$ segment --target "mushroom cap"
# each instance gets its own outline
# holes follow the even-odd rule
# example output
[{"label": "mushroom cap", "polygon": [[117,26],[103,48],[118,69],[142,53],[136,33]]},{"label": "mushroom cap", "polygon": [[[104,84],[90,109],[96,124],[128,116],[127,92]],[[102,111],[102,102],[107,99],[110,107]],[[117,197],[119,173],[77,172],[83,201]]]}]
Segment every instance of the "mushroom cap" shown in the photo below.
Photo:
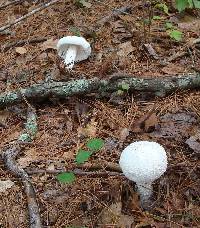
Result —
[{"label": "mushroom cap", "polygon": [[164,148],[159,144],[155,142],[143,141],[139,141],[132,143],[123,150],[120,159],[119,164],[125,176],[129,179],[137,183],[150,183],[157,179],[158,178],[166,171],[167,167],[167,156]]},{"label": "mushroom cap", "polygon": [[60,39],[57,44],[58,55],[63,58],[65,58],[66,53],[70,46],[72,46],[72,45],[77,47],[77,53],[75,58],[75,62],[78,62],[86,59],[90,56],[91,52],[91,48],[89,43],[87,42],[85,38],[76,36],[68,36]]}]

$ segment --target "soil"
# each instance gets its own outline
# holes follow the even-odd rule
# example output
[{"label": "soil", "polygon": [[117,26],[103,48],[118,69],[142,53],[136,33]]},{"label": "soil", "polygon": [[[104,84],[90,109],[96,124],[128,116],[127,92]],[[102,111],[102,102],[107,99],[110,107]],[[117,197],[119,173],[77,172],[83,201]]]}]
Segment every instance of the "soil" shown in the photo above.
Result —
[{"label": "soil", "polygon": [[[30,104],[26,101],[22,104],[4,109],[0,113],[0,145],[1,151],[10,143],[17,139],[23,131],[26,120],[27,105],[33,105],[37,111],[38,132],[34,141],[23,146],[23,150],[17,159],[18,165],[28,172],[35,190],[43,227],[154,227],[158,228],[171,227],[200,227],[200,162],[199,143],[200,91],[178,91],[164,98],[158,98],[145,93],[137,94],[131,94],[126,91],[112,99],[97,99],[93,95],[82,97],[73,97],[62,100],[52,98],[47,101]],[[191,45],[194,40],[200,37],[200,13],[196,10],[190,10],[181,14],[177,13],[170,1],[165,1],[169,8],[169,16],[154,8],[154,14],[163,16],[161,20],[153,20],[149,31],[149,26],[143,24],[144,18],[148,18],[149,12],[149,6],[140,1],[92,1],[84,6],[77,3],[82,1],[62,0],[57,3],[33,15],[8,29],[0,34],[1,49],[0,62],[0,87],[1,93],[18,88],[22,88],[49,80],[66,81],[77,79],[99,77],[100,79],[112,77],[113,74],[120,73],[138,77],[155,77],[181,75],[198,72],[200,68],[200,50],[199,43]],[[168,157],[168,168],[164,175],[155,182],[153,187],[153,203],[148,211],[142,209],[135,185],[121,174],[118,163],[121,152],[129,143],[138,140],[156,141],[165,147]],[[29,221],[26,196],[21,180],[8,171],[4,162],[0,159],[0,181],[11,180],[14,185],[0,192],[0,227],[29,227]],[[91,43],[92,53],[89,59],[76,64],[71,72],[67,71],[63,62],[57,54],[56,45],[58,39],[65,35],[82,35]],[[3,26],[30,12],[37,7],[42,5],[45,1],[23,1],[1,9],[1,5],[11,1],[2,0],[0,5],[0,25]],[[104,147],[98,152],[92,155],[84,165],[76,165],[75,158],[79,149],[85,149],[85,144],[91,138],[99,138],[104,140]],[[57,178],[58,171],[64,169],[75,171],[79,170],[75,182],[69,185],[60,183]],[[167,20],[173,21],[178,30],[183,31],[183,39],[178,42],[169,37],[164,26]],[[113,11],[122,7],[127,7],[127,12],[114,15]]]}]

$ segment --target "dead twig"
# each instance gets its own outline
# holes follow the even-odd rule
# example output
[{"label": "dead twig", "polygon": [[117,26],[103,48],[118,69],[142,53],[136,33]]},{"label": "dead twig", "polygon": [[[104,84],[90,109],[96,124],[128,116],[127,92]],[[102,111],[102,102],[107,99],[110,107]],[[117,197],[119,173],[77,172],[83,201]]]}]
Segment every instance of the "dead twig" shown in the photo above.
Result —
[{"label": "dead twig", "polygon": [[59,2],[60,1],[62,0],[53,0],[37,8],[25,15],[6,25],[1,27],[0,28],[0,33],[5,30],[9,28],[13,25],[17,24],[22,21],[33,15],[38,12],[43,10],[52,5]]},{"label": "dead twig", "polygon": [[123,6],[125,7],[120,7],[122,8],[112,10],[111,14],[102,18],[101,19],[97,21],[97,24],[103,25],[107,22],[111,20],[112,17],[115,17],[122,14],[127,14],[129,10],[130,11],[132,7],[133,6]]},{"label": "dead twig", "polygon": [[36,200],[36,194],[28,175],[26,171],[18,166],[16,159],[20,152],[20,147],[18,143],[18,142],[27,141],[31,140],[35,135],[37,130],[37,125],[35,113],[33,110],[29,110],[25,130],[25,132],[21,134],[17,142],[10,144],[8,148],[3,152],[2,156],[7,167],[9,171],[10,171],[19,178],[21,179],[24,186],[24,190],[26,194],[28,206],[30,223],[30,227],[33,228],[41,228],[41,222],[40,218],[39,209]]},{"label": "dead twig", "polygon": [[166,62],[170,62],[176,60],[176,59],[184,56],[188,54],[188,49],[195,45],[196,44],[200,43],[200,38],[198,38],[194,40],[190,43],[188,44],[183,48],[186,50],[179,52],[178,52],[171,56],[166,60]]},{"label": "dead twig", "polygon": [[13,47],[18,46],[22,46],[26,44],[30,44],[43,42],[47,40],[47,38],[33,38],[35,39],[27,40],[21,40],[14,42],[8,44],[2,47],[2,51],[6,51]]},{"label": "dead twig", "polygon": [[38,170],[33,169],[35,170],[26,169],[26,171],[29,175],[38,174],[58,174],[64,172],[72,172],[76,175],[80,176],[95,177],[101,177],[118,176],[124,176],[123,174],[118,172],[102,171],[84,171],[79,169],[69,170],[65,169],[53,170],[46,170],[42,169],[40,170],[36,169]]}]

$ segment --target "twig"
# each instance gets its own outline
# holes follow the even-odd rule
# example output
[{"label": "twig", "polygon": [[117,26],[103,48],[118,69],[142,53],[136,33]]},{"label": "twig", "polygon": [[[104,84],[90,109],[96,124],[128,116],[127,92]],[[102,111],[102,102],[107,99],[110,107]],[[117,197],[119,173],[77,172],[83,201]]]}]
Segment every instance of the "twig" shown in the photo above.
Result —
[{"label": "twig", "polygon": [[[176,53],[168,58],[166,61],[166,62],[170,62],[176,60],[176,59],[184,56],[188,54],[188,53],[188,49],[192,47],[194,45],[200,43],[200,38],[198,38],[194,40],[190,43],[188,44],[190,45],[186,45],[184,49],[186,49],[183,51]],[[185,50],[186,50],[187,50],[186,52]]]},{"label": "twig", "polygon": [[4,9],[9,6],[11,5],[18,4],[26,0],[15,0],[13,1],[6,3],[8,4],[0,5],[0,10]]},{"label": "twig", "polygon": [[23,102],[24,98],[31,102],[32,101],[37,102],[49,98],[53,97],[58,98],[66,98],[75,95],[85,95],[95,93],[101,96],[105,95],[105,94],[109,95],[109,93],[118,91],[125,84],[129,86],[129,92],[137,91],[144,92],[148,92],[154,95],[162,97],[177,90],[190,89],[200,88],[200,74],[190,74],[183,76],[179,76],[175,77],[171,76],[167,77],[149,78],[137,78],[130,75],[118,75],[114,75],[110,79],[104,80],[99,80],[99,78],[74,80],[67,82],[51,82],[40,84],[35,84],[29,87],[21,89],[17,89],[13,91],[5,92],[0,94],[0,108],[19,103]]},{"label": "twig", "polygon": [[38,205],[37,205],[35,192],[31,182],[27,173],[22,168],[18,167],[18,165],[16,161],[16,158],[20,152],[20,148],[18,142],[25,142],[33,139],[37,131],[37,125],[35,113],[33,110],[29,110],[28,113],[27,118],[27,122],[25,128],[25,132],[21,134],[19,138],[15,144],[10,144],[8,148],[3,152],[2,156],[7,167],[13,174],[17,176],[21,179],[24,186],[24,190],[26,194],[27,198],[28,208],[29,212],[30,226],[32,228],[42,228],[41,223]]},{"label": "twig", "polygon": [[33,169],[35,170],[26,169],[26,172],[31,175],[36,174],[46,174],[44,173],[51,174],[58,174],[64,172],[72,172],[76,175],[80,176],[95,177],[101,177],[118,176],[123,176],[123,174],[118,172],[102,171],[84,171],[79,169],[69,170],[65,169],[53,170],[46,170],[42,169],[40,170],[36,169],[38,170]]},{"label": "twig", "polygon": [[12,47],[25,45],[26,44],[36,43],[43,42],[47,40],[47,38],[33,38],[35,39],[27,40],[22,40],[10,43],[2,47],[2,51],[6,51]]},{"label": "twig", "polygon": [[62,0],[53,0],[51,1],[47,3],[46,3],[40,7],[39,7],[35,9],[29,13],[15,20],[15,21],[8,24],[4,26],[0,27],[0,32],[1,32],[11,27],[11,26],[16,24],[26,19],[36,13],[43,10],[52,5],[59,2],[60,1]]},{"label": "twig", "polygon": [[102,18],[95,23],[102,25],[103,25],[107,22],[113,17],[123,14],[127,14],[127,12],[131,10],[132,6],[123,6],[125,7],[120,7],[122,8],[112,10],[111,14]]}]

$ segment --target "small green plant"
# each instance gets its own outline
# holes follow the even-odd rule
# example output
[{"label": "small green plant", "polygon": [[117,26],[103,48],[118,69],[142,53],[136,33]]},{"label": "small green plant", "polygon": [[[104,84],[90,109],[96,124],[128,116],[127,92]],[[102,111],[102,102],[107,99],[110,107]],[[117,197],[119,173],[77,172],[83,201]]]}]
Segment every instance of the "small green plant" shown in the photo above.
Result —
[{"label": "small green plant", "polygon": [[[151,10],[154,12],[148,12],[150,13],[148,14],[153,16],[149,16],[149,26],[150,26],[153,20],[160,20],[163,18],[159,15],[154,15],[155,8],[156,9],[158,9],[162,11],[166,14],[169,15],[169,9],[167,5],[165,3],[159,2],[153,3],[153,2],[150,4],[154,4],[152,8],[151,6]],[[183,36],[183,33],[181,31],[177,30],[175,26],[171,23],[170,22],[166,22],[165,25],[167,34],[168,34],[170,38],[175,40],[177,41],[181,41]],[[149,30],[150,31],[150,27]],[[150,32],[148,33],[150,34]]]},{"label": "small green plant", "polygon": [[175,28],[171,22],[166,22],[165,26],[166,26],[167,33],[169,34],[170,38],[171,38],[177,41],[181,41],[182,39],[183,33]]},{"label": "small green plant", "polygon": [[[89,140],[88,141],[85,146],[87,147],[87,150],[79,149],[75,159],[75,162],[78,164],[82,164],[88,160],[92,155],[94,153],[100,150],[104,145],[104,140],[98,138],[94,138]],[[57,180],[61,183],[67,184],[71,184],[75,181],[76,177],[73,172],[64,172],[57,175]]]},{"label": "small green plant", "polygon": [[70,26],[69,31],[73,33],[74,37],[75,36],[81,37],[81,33],[79,29],[75,27],[71,27]]},{"label": "small green plant", "polygon": [[124,83],[120,85],[120,89],[117,90],[117,95],[119,95],[119,96],[124,94],[124,92],[128,92],[128,91],[130,87],[128,84]]},{"label": "small green plant", "polygon": [[193,8],[200,9],[200,1],[198,0],[176,0],[176,6],[178,11],[181,12],[185,10],[187,8],[191,8],[191,9]]},{"label": "small green plant", "polygon": [[59,181],[61,183],[67,184],[71,184],[75,181],[76,177],[75,177],[74,173],[70,172],[64,172],[57,175],[58,182]]},{"label": "small green plant", "polygon": [[164,3],[159,3],[155,5],[154,8],[156,8],[161,9],[164,13],[168,15],[169,14],[169,10],[167,5]]},{"label": "small green plant", "polygon": [[86,150],[80,149],[77,154],[75,160],[77,164],[82,164],[87,161],[88,161],[88,160],[93,153],[98,151],[104,146],[104,142],[103,140],[98,138],[93,138],[95,139],[90,139],[86,144],[86,146],[88,150]]}]

